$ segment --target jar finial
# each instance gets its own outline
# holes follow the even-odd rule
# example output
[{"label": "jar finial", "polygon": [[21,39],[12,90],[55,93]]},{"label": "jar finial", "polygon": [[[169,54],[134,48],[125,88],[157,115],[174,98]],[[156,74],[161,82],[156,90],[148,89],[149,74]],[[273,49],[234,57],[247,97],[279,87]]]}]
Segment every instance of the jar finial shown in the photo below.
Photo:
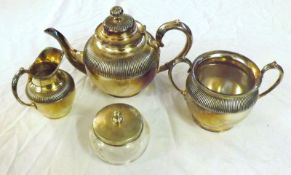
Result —
[{"label": "jar finial", "polygon": [[114,111],[113,114],[112,120],[114,124],[119,125],[122,123],[123,119],[122,113],[119,111]]}]

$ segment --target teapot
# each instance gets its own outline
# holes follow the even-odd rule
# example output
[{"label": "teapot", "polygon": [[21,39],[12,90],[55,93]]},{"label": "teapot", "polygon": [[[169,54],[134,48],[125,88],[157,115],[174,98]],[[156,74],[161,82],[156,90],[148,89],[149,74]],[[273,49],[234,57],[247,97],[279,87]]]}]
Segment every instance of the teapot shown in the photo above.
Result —
[{"label": "teapot", "polygon": [[[123,13],[123,9],[119,6],[114,6],[111,10],[109,16],[100,24],[97,27],[94,34],[90,37],[85,46],[84,51],[79,51],[75,49],[72,49],[66,38],[57,30],[53,28],[49,28],[45,30],[46,33],[54,37],[60,44],[66,56],[72,65],[82,72],[88,75],[97,88],[110,95],[118,97],[127,97],[136,95],[150,83],[158,72],[166,71],[176,58],[184,58],[192,46],[192,33],[188,26],[184,23],[178,20],[176,20],[165,23],[158,28],[155,38],[147,31],[145,25],[142,24],[129,15]],[[159,67],[160,47],[163,47],[162,39],[166,32],[173,29],[181,31],[186,35],[186,44],[182,51],[171,61]]]}]

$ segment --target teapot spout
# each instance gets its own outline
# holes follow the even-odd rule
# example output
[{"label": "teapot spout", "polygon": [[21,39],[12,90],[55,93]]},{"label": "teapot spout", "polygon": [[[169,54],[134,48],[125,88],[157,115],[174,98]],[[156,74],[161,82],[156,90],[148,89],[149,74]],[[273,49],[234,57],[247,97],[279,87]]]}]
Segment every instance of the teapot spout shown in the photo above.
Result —
[{"label": "teapot spout", "polygon": [[44,32],[50,35],[56,39],[58,41],[62,48],[66,56],[72,65],[76,68],[82,72],[86,74],[86,71],[85,66],[83,60],[83,52],[81,51],[75,50],[77,49],[72,49],[69,44],[66,38],[57,30],[53,28],[47,28]]}]

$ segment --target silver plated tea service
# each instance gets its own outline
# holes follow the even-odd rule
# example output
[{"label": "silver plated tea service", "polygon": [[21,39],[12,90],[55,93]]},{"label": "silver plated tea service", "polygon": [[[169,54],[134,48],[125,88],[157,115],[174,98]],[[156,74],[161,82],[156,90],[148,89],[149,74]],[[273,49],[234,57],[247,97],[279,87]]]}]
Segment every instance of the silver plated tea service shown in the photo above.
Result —
[{"label": "silver plated tea service", "polygon": [[[98,25],[94,33],[88,40],[83,52],[72,48],[66,38],[57,29],[49,28],[44,31],[56,39],[64,51],[54,48],[45,48],[28,69],[21,68],[12,79],[12,92],[19,103],[35,108],[45,116],[52,119],[64,117],[71,110],[75,95],[75,86],[72,76],[59,68],[64,53],[73,66],[88,76],[99,90],[115,97],[128,97],[136,95],[152,81],[157,73],[167,70],[169,78],[173,85],[184,97],[195,122],[203,128],[210,131],[217,132],[228,130],[245,118],[253,108],[256,102],[280,84],[284,74],[282,67],[274,61],[268,64],[261,69],[250,59],[245,56],[235,52],[219,50],[207,52],[199,56],[192,62],[186,57],[192,45],[192,34],[190,28],[183,22],[176,20],[165,23],[158,28],[155,37],[148,33],[145,26],[129,15],[123,13],[123,9],[117,5],[111,9],[110,14],[103,22]],[[106,162],[119,165],[134,161],[143,154],[150,140],[150,128],[143,115],[133,106],[121,103],[109,105],[101,109],[96,115],[89,130],[89,139],[93,150],[99,158]],[[160,66],[160,48],[164,46],[162,39],[169,30],[177,30],[183,32],[186,37],[186,44],[180,53],[164,65]],[[173,70],[176,65],[182,63],[188,64],[190,68],[184,89],[180,89],[176,84],[173,77]],[[270,88],[263,92],[259,91],[265,72],[272,69],[277,70],[279,74],[278,78]],[[26,87],[26,94],[31,102],[24,102],[18,95],[17,87],[19,78],[25,73],[29,75]]]}]

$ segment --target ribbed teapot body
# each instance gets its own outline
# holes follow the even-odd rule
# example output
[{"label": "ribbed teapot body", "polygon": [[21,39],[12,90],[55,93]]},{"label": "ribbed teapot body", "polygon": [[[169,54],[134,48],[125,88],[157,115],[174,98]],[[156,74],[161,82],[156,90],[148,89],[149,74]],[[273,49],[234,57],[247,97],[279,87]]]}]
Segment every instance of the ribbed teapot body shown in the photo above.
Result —
[{"label": "ribbed teapot body", "polygon": [[160,53],[159,48],[154,45],[155,40],[148,32],[144,31],[144,26],[143,26],[137,22],[135,30],[132,33],[125,36],[121,35],[111,35],[109,39],[104,36],[101,31],[98,31],[102,26],[97,27],[96,34],[89,39],[85,47],[84,54],[84,62],[86,69],[86,71],[90,78],[97,87],[104,92],[111,95],[121,97],[133,96],[138,93],[150,83],[154,78],[158,70]]},{"label": "ribbed teapot body", "polygon": [[[87,42],[83,51],[79,51],[72,48],[66,38],[57,30],[53,28],[46,29],[45,32],[54,37],[59,43],[64,51],[66,56],[72,65],[82,72],[87,74],[97,88],[110,95],[118,97],[129,97],[137,94],[149,84],[154,78],[156,73],[168,70],[170,65],[179,57],[185,57],[192,45],[192,33],[189,27],[184,23],[178,20],[170,21],[163,24],[159,27],[155,35],[155,39],[146,29],[146,26],[142,24],[129,15],[123,13],[122,7],[118,6],[113,6],[110,11],[110,15],[106,17],[104,21],[97,26],[94,33]],[[180,31],[186,35],[186,43],[181,52],[170,61],[159,67],[160,47],[164,46],[162,40],[165,34],[172,30],[176,30]]]}]

